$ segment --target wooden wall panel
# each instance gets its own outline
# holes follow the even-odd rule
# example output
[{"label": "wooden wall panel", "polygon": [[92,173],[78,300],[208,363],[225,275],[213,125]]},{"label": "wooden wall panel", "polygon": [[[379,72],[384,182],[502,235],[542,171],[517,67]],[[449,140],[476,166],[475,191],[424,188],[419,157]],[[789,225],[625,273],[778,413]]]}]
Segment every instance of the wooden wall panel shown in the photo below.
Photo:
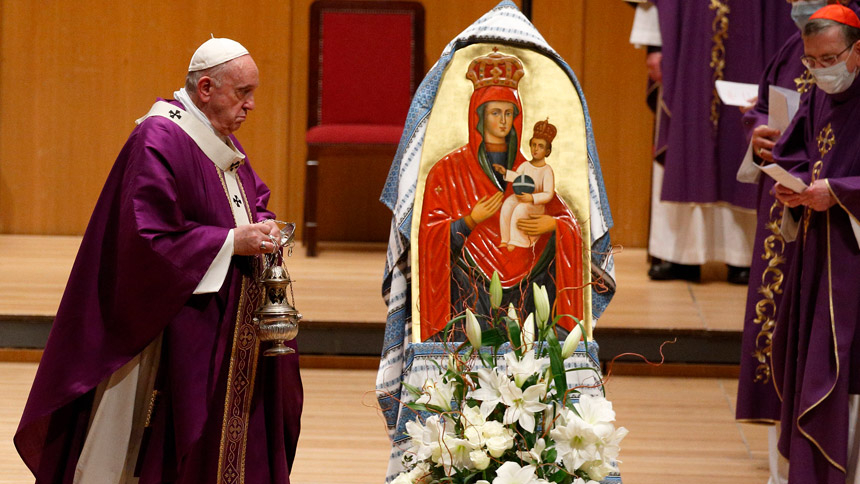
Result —
[{"label": "wooden wall panel", "polygon": [[646,247],[648,235],[653,117],[645,102],[647,79],[644,50],[636,49],[628,42],[634,10],[621,1],[586,0],[584,24],[586,54],[581,79],[591,115],[597,146],[615,224],[612,234],[613,243],[634,247]]},{"label": "wooden wall panel", "polygon": [[262,72],[257,108],[238,135],[248,148],[250,159],[272,186],[275,208],[284,207],[286,138],[273,135],[286,131],[286,106],[285,76],[288,70],[289,35],[290,4],[276,0],[262,0],[244,5],[238,12],[236,3],[225,0],[184,2],[161,0],[131,4],[104,0],[27,2],[7,0],[2,4],[2,64],[0,68],[0,117],[0,233],[82,234],[107,173],[136,119],[145,113],[158,96],[168,98],[183,85],[187,63],[196,47],[212,34],[239,39],[253,54]]},{"label": "wooden wall panel", "polygon": [[[145,113],[157,96],[168,97],[181,86],[188,61],[195,47],[211,34],[239,39],[251,52],[261,70],[261,85],[257,95],[257,107],[238,134],[253,164],[273,190],[272,205],[281,218],[300,222],[303,202],[309,0],[259,0],[241,5],[224,0],[176,2],[165,0],[129,4],[102,0],[27,2],[0,0],[0,192],[0,233],[39,234],[81,234],[114,159],[133,126],[133,120]],[[642,102],[645,82],[644,54],[626,44],[633,10],[616,0],[533,0],[533,21],[550,44],[572,65],[583,84],[591,111],[616,225],[613,240],[633,246],[643,246],[647,237],[647,188],[651,119]],[[422,0],[426,10],[426,70],[432,66],[448,41],[496,4],[497,0]],[[331,187],[323,211],[354,206],[354,193],[335,189],[354,181],[339,168],[325,180]],[[382,187],[368,187],[365,194],[374,204]],[[382,233],[387,222],[370,229]]]}]

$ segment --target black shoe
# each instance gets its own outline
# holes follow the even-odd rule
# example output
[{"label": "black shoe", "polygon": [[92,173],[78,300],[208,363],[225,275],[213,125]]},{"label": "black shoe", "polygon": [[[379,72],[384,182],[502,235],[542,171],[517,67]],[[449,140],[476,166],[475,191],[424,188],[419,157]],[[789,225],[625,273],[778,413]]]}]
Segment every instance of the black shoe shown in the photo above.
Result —
[{"label": "black shoe", "polygon": [[740,267],[729,265],[727,265],[728,269],[727,281],[730,283],[740,285],[748,285],[750,276],[750,267]]},{"label": "black shoe", "polygon": [[650,279],[655,281],[672,280],[683,280],[697,282],[700,280],[700,265],[688,265],[678,264],[666,261],[652,264],[648,272]]}]

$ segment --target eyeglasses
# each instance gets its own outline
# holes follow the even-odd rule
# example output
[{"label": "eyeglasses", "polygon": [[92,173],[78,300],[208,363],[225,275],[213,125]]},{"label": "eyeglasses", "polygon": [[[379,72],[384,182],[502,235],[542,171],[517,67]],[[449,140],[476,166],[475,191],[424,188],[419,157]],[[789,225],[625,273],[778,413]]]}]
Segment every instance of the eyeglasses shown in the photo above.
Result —
[{"label": "eyeglasses", "polygon": [[830,67],[837,63],[839,57],[844,53],[853,47],[853,43],[837,54],[831,54],[823,56],[819,59],[812,56],[804,55],[800,59],[804,66],[811,69],[815,68],[816,64],[822,67]]}]

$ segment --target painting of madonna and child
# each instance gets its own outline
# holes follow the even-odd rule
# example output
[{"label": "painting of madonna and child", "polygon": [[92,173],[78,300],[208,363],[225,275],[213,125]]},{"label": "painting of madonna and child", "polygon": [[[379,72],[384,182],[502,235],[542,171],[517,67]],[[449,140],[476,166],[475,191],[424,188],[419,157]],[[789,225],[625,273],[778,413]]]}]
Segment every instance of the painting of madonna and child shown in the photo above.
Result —
[{"label": "painting of madonna and child", "polygon": [[[530,50],[487,44],[476,44],[459,50],[445,71],[427,128],[418,179],[412,234],[419,248],[412,255],[413,311],[413,338],[420,334],[420,341],[449,339],[462,341],[462,332],[443,333],[446,324],[468,308],[480,315],[490,316],[490,281],[497,272],[503,289],[501,308],[515,307],[520,315],[534,312],[534,284],[545,286],[556,315],[574,316],[590,328],[591,300],[588,244],[589,183],[585,117],[581,101],[569,78],[551,59]],[[576,322],[568,316],[559,319],[559,329],[569,331]],[[479,318],[485,328],[491,318]]]}]

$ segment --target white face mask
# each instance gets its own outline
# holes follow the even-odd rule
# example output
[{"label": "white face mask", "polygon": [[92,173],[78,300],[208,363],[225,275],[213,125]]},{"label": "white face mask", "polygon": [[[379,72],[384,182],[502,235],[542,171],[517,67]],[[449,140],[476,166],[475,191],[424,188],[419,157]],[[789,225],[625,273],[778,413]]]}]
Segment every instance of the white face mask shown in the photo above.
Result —
[{"label": "white face mask", "polygon": [[827,5],[827,0],[802,0],[792,3],[791,10],[791,17],[801,31],[808,21],[811,15],[821,8]]},{"label": "white face mask", "polygon": [[[849,72],[847,68],[847,59],[826,68],[811,68],[810,71],[814,77],[817,86],[828,94],[834,94],[843,92],[851,86],[856,78],[858,69],[853,72]],[[853,53],[853,48],[848,57]]]}]

